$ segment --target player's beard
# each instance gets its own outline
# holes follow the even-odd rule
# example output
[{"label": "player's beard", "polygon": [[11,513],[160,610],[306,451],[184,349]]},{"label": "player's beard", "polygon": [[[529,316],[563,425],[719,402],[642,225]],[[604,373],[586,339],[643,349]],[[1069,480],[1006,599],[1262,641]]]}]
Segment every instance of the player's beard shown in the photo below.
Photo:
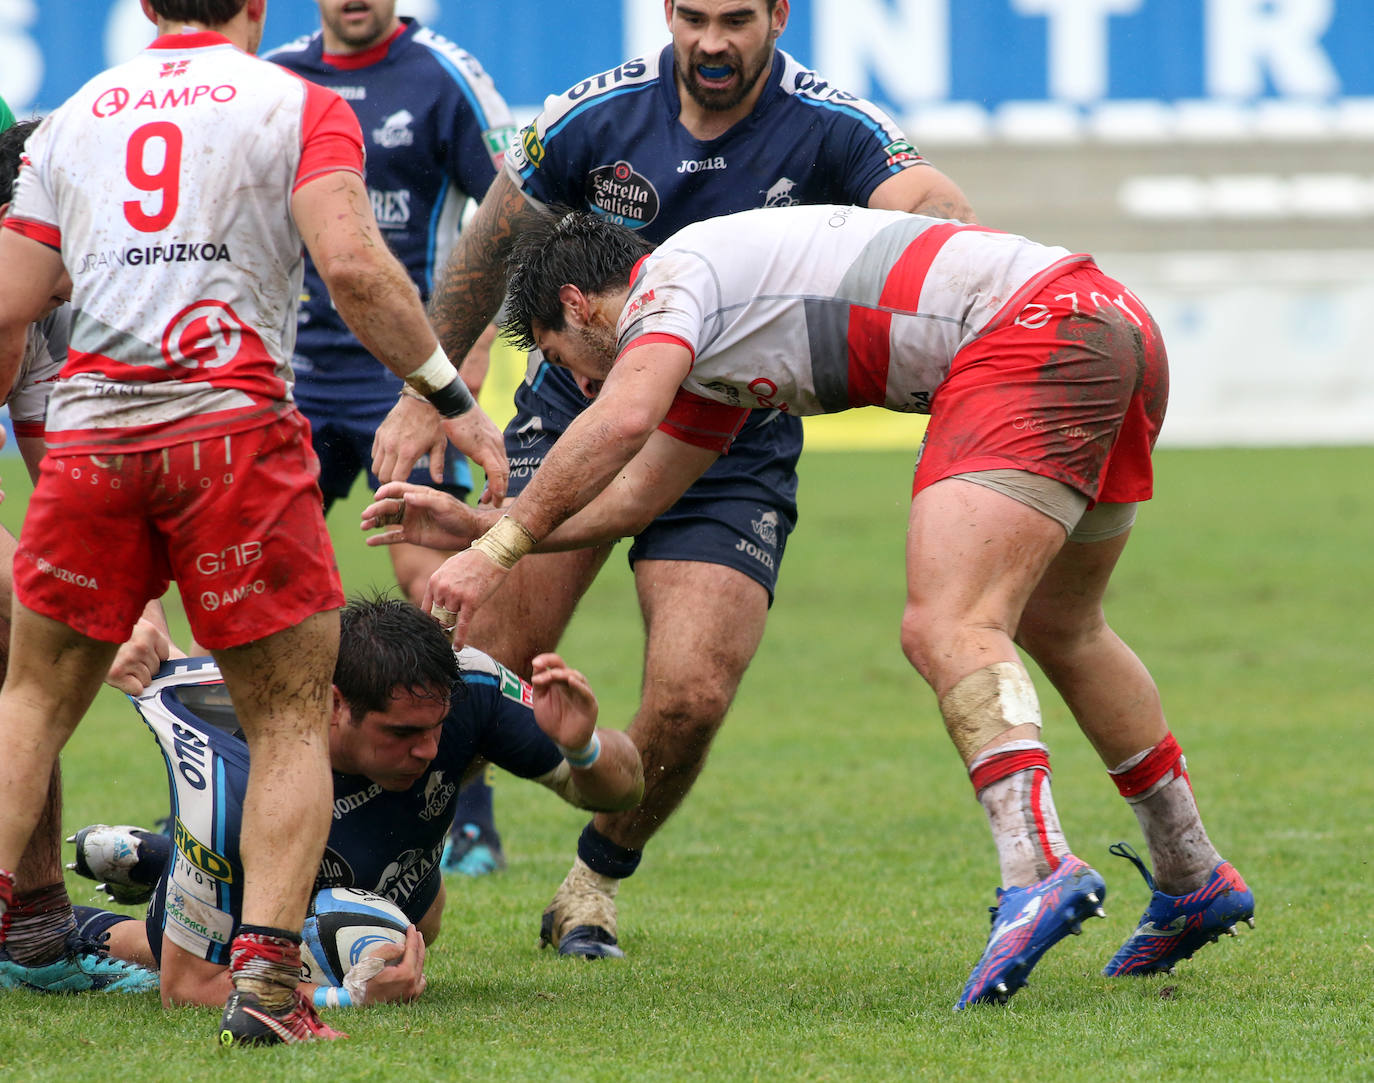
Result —
[{"label": "player's beard", "polygon": [[327,23],[332,34],[349,49],[356,50],[366,49],[380,42],[385,35],[394,11],[394,4],[381,11],[369,4],[370,18],[351,27],[345,23],[342,10],[336,19],[322,15],[322,20]]},{"label": "player's beard", "polygon": [[733,109],[743,101],[772,64],[773,48],[770,43],[758,55],[753,66],[746,66],[742,58],[732,52],[718,61],[716,65],[727,64],[741,77],[734,86],[719,89],[706,87],[700,81],[697,70],[699,65],[713,66],[705,54],[695,53],[684,65],[679,58],[675,60],[677,77],[691,99],[702,108],[710,111],[723,112]]}]

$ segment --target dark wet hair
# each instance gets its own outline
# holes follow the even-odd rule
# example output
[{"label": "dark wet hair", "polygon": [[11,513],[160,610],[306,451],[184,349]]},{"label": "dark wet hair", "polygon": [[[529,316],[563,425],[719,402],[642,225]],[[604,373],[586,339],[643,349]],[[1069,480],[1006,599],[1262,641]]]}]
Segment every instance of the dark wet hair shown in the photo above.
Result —
[{"label": "dark wet hair", "polygon": [[410,694],[417,697],[447,701],[462,679],[457,656],[437,621],[412,604],[396,598],[379,596],[353,599],[342,609],[339,652],[333,679],[356,722],[370,711],[385,711],[398,695]]},{"label": "dark wet hair", "polygon": [[585,294],[602,294],[627,285],[634,265],[654,247],[636,232],[587,211],[572,211],[551,217],[523,231],[515,242],[508,258],[507,294],[501,331],[516,347],[527,351],[535,347],[532,325],[536,320],[546,330],[561,331],[565,324],[559,292],[564,284],[574,285]]},{"label": "dark wet hair", "polygon": [[11,202],[13,189],[19,170],[23,148],[29,136],[39,126],[39,119],[20,121],[0,133],[0,204]]},{"label": "dark wet hair", "polygon": [[150,5],[156,15],[168,21],[192,22],[207,26],[220,26],[231,21],[244,6],[246,0],[150,0]]}]

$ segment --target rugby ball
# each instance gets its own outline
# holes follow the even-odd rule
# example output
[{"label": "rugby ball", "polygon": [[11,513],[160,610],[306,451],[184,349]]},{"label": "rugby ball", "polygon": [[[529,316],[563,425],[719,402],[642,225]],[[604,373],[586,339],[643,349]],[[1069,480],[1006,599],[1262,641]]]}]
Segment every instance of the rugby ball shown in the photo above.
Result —
[{"label": "rugby ball", "polygon": [[340,987],[350,968],[373,949],[386,944],[404,945],[409,918],[392,901],[369,891],[350,888],[333,888],[319,891],[312,902],[302,933],[301,951],[304,981],[327,986]]}]

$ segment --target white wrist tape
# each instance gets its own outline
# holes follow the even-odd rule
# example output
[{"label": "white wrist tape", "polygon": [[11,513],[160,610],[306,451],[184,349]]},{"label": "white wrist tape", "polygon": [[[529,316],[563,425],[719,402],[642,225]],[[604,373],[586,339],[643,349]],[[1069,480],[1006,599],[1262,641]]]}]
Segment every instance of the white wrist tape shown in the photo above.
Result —
[{"label": "white wrist tape", "polygon": [[451,384],[458,376],[457,370],[449,360],[440,345],[423,364],[405,377],[405,382],[427,397]]}]

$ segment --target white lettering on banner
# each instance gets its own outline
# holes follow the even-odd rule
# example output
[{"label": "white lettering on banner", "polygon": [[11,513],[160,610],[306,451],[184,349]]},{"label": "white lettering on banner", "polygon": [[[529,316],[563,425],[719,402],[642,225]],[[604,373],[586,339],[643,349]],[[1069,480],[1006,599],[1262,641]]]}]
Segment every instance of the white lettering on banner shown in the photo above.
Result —
[{"label": "white lettering on banner", "polygon": [[865,96],[873,79],[878,80],[895,101],[905,104],[946,98],[950,92],[949,0],[814,0],[814,30],[815,68],[832,86]]},{"label": "white lettering on banner", "polygon": [[1275,91],[1284,96],[1327,96],[1341,92],[1340,80],[1319,40],[1330,27],[1334,14],[1334,0],[1207,0],[1205,25],[1206,89],[1210,95],[1238,97],[1258,96],[1266,91],[1266,73]]},{"label": "white lettering on banner", "polygon": [[40,48],[27,31],[38,19],[38,5],[30,0],[0,0],[0,57],[4,58],[0,66],[0,96],[12,104],[17,115],[23,116],[22,107],[34,99],[44,78],[44,58]]},{"label": "white lettering on banner", "polygon": [[1012,0],[1012,8],[1019,14],[1043,16],[1048,20],[1048,89],[1051,97],[1073,102],[1091,102],[1106,96],[1108,88],[1108,21],[1110,16],[1135,13],[1144,0]]}]

